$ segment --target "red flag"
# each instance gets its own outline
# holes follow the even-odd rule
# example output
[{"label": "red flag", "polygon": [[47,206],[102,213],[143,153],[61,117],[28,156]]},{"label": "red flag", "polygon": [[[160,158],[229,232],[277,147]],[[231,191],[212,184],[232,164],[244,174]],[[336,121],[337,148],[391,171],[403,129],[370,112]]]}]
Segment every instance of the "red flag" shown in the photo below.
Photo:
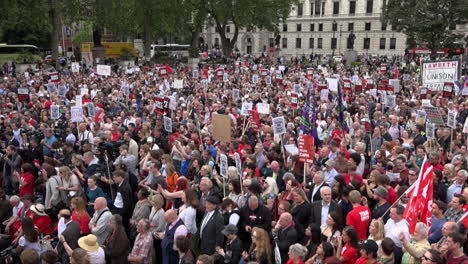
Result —
[{"label": "red flag", "polygon": [[394,79],[398,79],[399,75],[399,68],[397,67],[395,67],[394,75]]},{"label": "red flag", "polygon": [[403,218],[407,220],[409,224],[409,230],[410,234],[414,234],[415,227],[418,220],[423,223],[430,227],[431,223],[431,216],[432,218],[431,208],[433,196],[433,169],[432,165],[428,162],[424,162],[423,167],[420,172],[417,182],[413,184],[414,187],[408,192],[409,194],[410,200],[403,214]]},{"label": "red flag", "polygon": [[172,73],[172,68],[167,64],[165,64],[166,71],[168,74]]},{"label": "red flag", "polygon": [[249,110],[249,114],[250,114],[249,118],[251,123],[251,126],[256,132],[260,131],[261,127],[261,123],[259,117],[259,115],[256,108],[252,109],[254,110]]}]

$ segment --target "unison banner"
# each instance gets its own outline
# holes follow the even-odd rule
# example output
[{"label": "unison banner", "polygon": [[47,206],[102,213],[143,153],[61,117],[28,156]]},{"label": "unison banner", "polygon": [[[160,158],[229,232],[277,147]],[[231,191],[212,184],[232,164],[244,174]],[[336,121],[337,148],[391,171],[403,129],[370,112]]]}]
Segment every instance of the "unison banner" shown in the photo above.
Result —
[{"label": "unison banner", "polygon": [[432,91],[442,91],[445,83],[453,83],[459,79],[459,74],[460,66],[459,61],[455,60],[451,61],[430,61],[422,63],[422,85]]}]

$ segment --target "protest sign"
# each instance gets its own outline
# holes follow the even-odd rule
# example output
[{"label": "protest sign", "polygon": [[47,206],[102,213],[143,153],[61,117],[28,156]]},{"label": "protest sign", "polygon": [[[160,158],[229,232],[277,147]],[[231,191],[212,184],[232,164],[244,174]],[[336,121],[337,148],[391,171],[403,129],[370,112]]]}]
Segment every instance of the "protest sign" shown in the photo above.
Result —
[{"label": "protest sign", "polygon": [[17,93],[18,93],[18,97],[19,101],[23,101],[28,102],[30,100],[29,93],[29,89],[27,88],[18,88]]},{"label": "protest sign", "polygon": [[171,133],[172,133],[172,119],[170,117],[164,116],[164,128],[166,132]]},{"label": "protest sign", "polygon": [[57,84],[60,82],[59,76],[57,72],[53,72],[49,74],[50,80],[50,82]]},{"label": "protest sign", "polygon": [[276,135],[281,135],[286,133],[285,120],[283,116],[281,116],[279,117],[273,118],[272,121],[274,133]]},{"label": "protest sign", "polygon": [[52,120],[56,120],[60,118],[59,105],[51,105],[50,116],[50,117]]},{"label": "protest sign", "polygon": [[330,101],[328,100],[329,90],[327,89],[323,89],[325,90],[321,90],[320,93],[320,100],[323,101]]},{"label": "protest sign", "polygon": [[269,115],[270,113],[270,109],[269,104],[265,103],[257,103],[256,105],[258,113],[260,114],[264,114]]},{"label": "protest sign", "polygon": [[222,142],[230,142],[231,140],[231,118],[227,115],[215,114],[212,116],[213,132],[213,138]]},{"label": "protest sign", "polygon": [[169,96],[169,109],[175,111],[177,107],[177,102],[175,97],[173,96]]},{"label": "protest sign", "polygon": [[253,103],[245,102],[243,103],[242,104],[240,115],[244,116],[248,116],[249,115],[249,111],[253,109]]},{"label": "protest sign", "polygon": [[197,79],[199,78],[199,71],[197,70],[193,70],[192,74],[192,78]]},{"label": "protest sign", "polygon": [[74,122],[82,122],[83,120],[83,110],[81,106],[72,106],[71,109],[71,121]]},{"label": "protest sign", "polygon": [[291,108],[293,109],[297,109],[298,105],[298,94],[296,93],[291,93]]},{"label": "protest sign", "polygon": [[468,118],[466,118],[465,121],[463,128],[463,133],[468,133]]},{"label": "protest sign", "polygon": [[238,89],[233,89],[232,94],[233,99],[236,99],[234,100],[240,99],[240,90]]},{"label": "protest sign", "polygon": [[399,93],[400,91],[400,87],[399,80],[397,79],[390,79],[389,82],[389,86],[392,86],[393,88],[393,92],[395,93]]},{"label": "protest sign", "polygon": [[80,66],[78,62],[72,62],[71,67],[72,72],[75,73],[79,72],[80,68]]},{"label": "protest sign", "polygon": [[111,66],[107,65],[97,65],[97,74],[103,76],[110,76],[111,74]]},{"label": "protest sign", "polygon": [[252,83],[254,84],[258,84],[259,80],[259,76],[256,74],[252,76]]},{"label": "protest sign", "polygon": [[223,82],[228,82],[229,80],[229,75],[226,71],[223,76]]},{"label": "protest sign", "polygon": [[82,95],[76,95],[75,100],[75,105],[81,107],[82,107]]},{"label": "protest sign", "polygon": [[48,83],[47,86],[47,90],[50,96],[51,95],[55,95],[57,91],[56,84],[51,82],[52,83]]},{"label": "protest sign", "polygon": [[468,96],[468,81],[466,81],[465,80],[464,85],[461,92],[462,96]]},{"label": "protest sign", "polygon": [[266,76],[265,79],[265,84],[267,85],[271,85],[271,76]]},{"label": "protest sign", "polygon": [[176,79],[175,81],[174,79],[173,86],[176,89],[182,89],[183,87],[183,83],[184,83],[183,79]]},{"label": "protest sign", "polygon": [[419,124],[423,125],[426,121],[426,112],[422,110],[418,110],[417,112],[416,123]]},{"label": "protest sign", "polygon": [[385,99],[385,103],[386,107],[391,108],[396,106],[396,96],[392,94],[386,94]]},{"label": "protest sign", "polygon": [[445,124],[441,115],[438,108],[433,106],[429,106],[425,105],[427,106],[423,106],[423,108],[426,114],[426,118],[432,123],[433,123],[437,126],[445,126]]},{"label": "protest sign", "polygon": [[426,122],[426,136],[428,140],[430,139],[434,139],[435,137],[435,125],[432,123],[428,122],[427,124]]},{"label": "protest sign", "polygon": [[299,94],[301,93],[301,88],[300,84],[294,84],[294,91],[293,89],[294,93]]},{"label": "protest sign", "polygon": [[310,135],[300,135],[298,139],[299,157],[300,162],[305,162],[310,164],[313,163],[314,157],[315,148],[314,143],[314,137]]},{"label": "protest sign", "polygon": [[296,155],[299,154],[299,150],[295,144],[288,144],[284,145],[285,150],[292,155]]},{"label": "protest sign", "polygon": [[88,115],[92,117],[94,117],[96,114],[96,108],[94,104],[95,103],[88,103],[87,105]]},{"label": "protest sign", "polygon": [[242,173],[242,163],[239,153],[235,152],[237,153],[234,153],[234,157],[236,165],[237,174],[240,176]]},{"label": "protest sign", "polygon": [[261,123],[260,121],[258,112],[255,110],[250,110],[249,113],[250,126],[251,126],[253,130],[257,132],[260,131],[261,127]]},{"label": "protest sign", "polygon": [[423,86],[426,87],[432,91],[442,91],[443,89],[444,83],[453,83],[459,79],[459,75],[460,65],[458,60],[450,60],[446,61],[432,61],[422,62],[422,75],[421,77]]},{"label": "protest sign", "polygon": [[449,111],[448,114],[447,122],[447,126],[453,129],[456,129],[457,119],[456,121],[457,112],[453,111]]},{"label": "protest sign", "polygon": [[327,78],[328,88],[329,90],[335,93],[337,93],[338,89],[338,80],[334,78]]},{"label": "protest sign", "polygon": [[220,157],[220,175],[223,177],[227,177],[228,175],[228,159],[226,155],[225,154],[221,154]]}]

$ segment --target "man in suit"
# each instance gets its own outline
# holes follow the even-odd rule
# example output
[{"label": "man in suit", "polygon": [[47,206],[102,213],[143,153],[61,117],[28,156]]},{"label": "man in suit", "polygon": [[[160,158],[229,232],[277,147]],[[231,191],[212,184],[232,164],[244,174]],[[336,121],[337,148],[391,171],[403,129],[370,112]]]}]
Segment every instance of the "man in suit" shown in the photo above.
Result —
[{"label": "man in suit", "polygon": [[123,223],[126,228],[128,228],[130,219],[133,213],[133,193],[131,187],[128,182],[129,181],[125,179],[126,173],[122,170],[119,169],[113,172],[113,177],[116,187],[116,196],[114,201],[114,205],[117,210],[117,213],[121,215],[123,219]]},{"label": "man in suit", "polygon": [[205,211],[205,207],[206,199],[211,196],[216,196],[219,200],[221,199],[220,195],[219,190],[216,186],[213,185],[213,183],[210,178],[206,177],[202,177],[199,184],[199,190],[200,210],[203,214]]},{"label": "man in suit", "polygon": [[78,240],[81,236],[80,231],[80,226],[78,222],[71,221],[71,213],[68,209],[64,209],[59,212],[59,217],[64,219],[65,228],[61,234],[59,238],[60,240],[57,246],[57,254],[61,257],[62,263],[67,264],[69,263],[69,257],[65,249],[64,245],[67,244],[72,250],[78,247]]},{"label": "man in suit", "polygon": [[286,185],[283,179],[283,178],[285,171],[279,164],[277,161],[272,161],[270,166],[271,170],[271,175],[265,175],[265,177],[271,176],[272,178],[276,180],[278,188],[280,192],[285,190]]},{"label": "man in suit", "polygon": [[244,248],[246,251],[250,247],[251,239],[251,232],[254,227],[258,227],[263,229],[269,232],[271,227],[272,216],[269,210],[265,205],[259,204],[258,197],[251,195],[248,200],[247,205],[243,207],[240,211],[240,225],[241,229],[239,233],[239,236],[243,243]]},{"label": "man in suit", "polygon": [[313,184],[309,187],[310,191],[309,198],[311,202],[319,201],[322,200],[321,196],[320,191],[322,188],[323,187],[328,186],[324,178],[324,174],[322,171],[318,171],[313,175],[312,182]]},{"label": "man in suit", "polygon": [[331,188],[327,186],[321,188],[320,192],[322,200],[317,201],[312,203],[311,210],[310,223],[314,223],[320,226],[327,223],[326,222],[327,217],[330,212],[335,211],[341,216],[342,214],[340,207],[336,202],[332,200]]},{"label": "man in suit", "polygon": [[206,198],[205,209],[205,214],[202,221],[200,228],[200,254],[214,255],[216,247],[223,247],[224,238],[222,233],[224,220],[221,214],[218,210],[217,206],[221,203],[217,196],[210,196]]},{"label": "man in suit", "polygon": [[186,227],[181,219],[180,219],[175,211],[171,209],[171,210],[166,211],[164,215],[164,219],[166,223],[166,231],[157,233],[158,237],[162,240],[161,243],[163,264],[179,263],[179,255],[175,249],[174,245],[175,241],[175,238],[180,237],[178,236],[186,237],[188,232]]},{"label": "man in suit", "polygon": [[293,221],[292,215],[286,212],[282,213],[278,221],[278,222],[273,230],[273,236],[275,237],[275,241],[278,246],[280,252],[281,260],[282,264],[286,263],[289,258],[288,251],[289,253],[289,247],[294,244],[298,241],[298,236],[295,227],[292,225]]}]

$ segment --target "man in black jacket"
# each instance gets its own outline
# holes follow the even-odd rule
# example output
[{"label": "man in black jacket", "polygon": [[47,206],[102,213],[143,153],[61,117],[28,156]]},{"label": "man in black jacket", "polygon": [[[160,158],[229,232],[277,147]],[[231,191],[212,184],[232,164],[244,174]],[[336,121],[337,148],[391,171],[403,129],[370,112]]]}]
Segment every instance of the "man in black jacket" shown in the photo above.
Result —
[{"label": "man in black jacket", "polygon": [[80,227],[79,223],[75,221],[71,221],[71,213],[68,209],[60,210],[59,217],[64,218],[64,223],[66,226],[62,233],[59,236],[60,241],[57,246],[57,252],[61,258],[63,263],[68,264],[69,262],[69,257],[65,249],[65,243],[72,249],[78,248],[78,240],[81,235]]},{"label": "man in black jacket", "polygon": [[326,224],[326,220],[330,212],[335,211],[341,216],[342,214],[340,206],[334,201],[332,199],[331,188],[327,186],[321,188],[320,192],[322,200],[317,201],[311,204],[311,208],[310,223],[314,223],[320,226]]},{"label": "man in black jacket", "polygon": [[116,194],[114,202],[114,206],[116,209],[118,214],[122,216],[124,227],[128,228],[130,219],[133,213],[133,195],[132,190],[129,184],[127,179],[125,179],[126,173],[120,169],[113,172],[113,177],[115,184],[116,190]]},{"label": "man in black jacket", "polygon": [[241,230],[239,234],[240,238],[242,241],[245,249],[249,249],[251,242],[251,232],[254,227],[258,227],[263,229],[269,232],[271,227],[272,217],[270,212],[268,208],[261,204],[260,205],[257,196],[251,195],[248,201],[248,204],[241,209],[240,214],[240,224]]},{"label": "man in black jacket", "polygon": [[237,232],[238,230],[236,226],[232,224],[229,224],[222,230],[222,234],[226,236],[227,238],[225,249],[218,247],[216,248],[216,252],[219,256],[223,258],[222,263],[229,264],[238,264],[242,256],[242,249],[243,249],[241,240],[237,236]]},{"label": "man in black jacket", "polygon": [[292,225],[293,221],[292,215],[289,213],[282,213],[278,221],[278,222],[273,230],[273,237],[275,237],[275,242],[278,246],[281,258],[281,262],[282,264],[286,263],[289,258],[288,254],[290,246],[296,243],[298,239],[297,233],[295,227]]},{"label": "man in black jacket", "polygon": [[201,224],[200,229],[200,254],[214,255],[216,247],[223,247],[224,238],[222,233],[224,220],[222,216],[217,207],[220,203],[219,197],[214,196],[209,196],[206,200],[205,207],[206,211]]}]

